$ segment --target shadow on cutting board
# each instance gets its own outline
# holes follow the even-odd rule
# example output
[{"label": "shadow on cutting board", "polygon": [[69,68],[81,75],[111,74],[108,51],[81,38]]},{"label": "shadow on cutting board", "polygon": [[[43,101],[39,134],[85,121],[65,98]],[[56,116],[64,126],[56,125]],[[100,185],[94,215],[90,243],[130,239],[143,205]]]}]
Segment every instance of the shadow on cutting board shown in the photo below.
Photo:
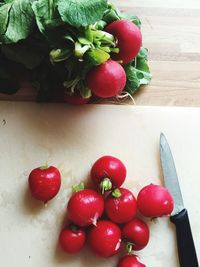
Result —
[{"label": "shadow on cutting board", "polygon": [[28,186],[25,188],[24,189],[24,195],[23,202],[24,210],[28,213],[33,214],[37,214],[41,211],[42,211],[44,207],[44,203],[33,198],[29,189]]}]

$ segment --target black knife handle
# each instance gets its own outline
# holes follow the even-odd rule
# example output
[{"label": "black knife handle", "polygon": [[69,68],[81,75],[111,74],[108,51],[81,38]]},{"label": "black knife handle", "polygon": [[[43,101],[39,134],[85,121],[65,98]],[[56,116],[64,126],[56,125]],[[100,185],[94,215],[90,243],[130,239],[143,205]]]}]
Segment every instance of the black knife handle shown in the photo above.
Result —
[{"label": "black knife handle", "polygon": [[170,217],[171,222],[176,226],[177,243],[179,260],[180,264],[180,267],[199,267],[198,261],[195,248],[191,230],[188,214],[186,209],[184,209],[178,214]]}]

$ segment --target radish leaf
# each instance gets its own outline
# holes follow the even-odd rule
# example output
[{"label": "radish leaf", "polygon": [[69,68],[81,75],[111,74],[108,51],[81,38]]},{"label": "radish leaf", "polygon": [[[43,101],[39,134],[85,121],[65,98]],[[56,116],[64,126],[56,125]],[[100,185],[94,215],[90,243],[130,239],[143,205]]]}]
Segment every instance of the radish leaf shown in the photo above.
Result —
[{"label": "radish leaf", "polygon": [[121,19],[124,19],[129,20],[135,24],[138,28],[141,28],[141,23],[140,19],[136,16],[123,13],[123,15],[121,12]]},{"label": "radish leaf", "polygon": [[93,64],[94,65],[102,64],[103,63],[109,59],[110,57],[110,55],[106,52],[100,49],[96,48],[97,49],[91,49],[88,53],[87,51],[87,56],[89,59]]},{"label": "radish leaf", "polygon": [[31,7],[33,1],[29,0],[16,0],[11,2],[10,2],[0,6],[0,42],[7,43],[15,43],[19,41],[20,40],[25,39],[29,36],[32,31],[35,24],[35,20],[33,11]]},{"label": "radish leaf", "polygon": [[87,26],[96,22],[102,19],[104,12],[107,8],[107,0],[58,0],[57,4],[58,6],[58,10],[60,14],[63,21],[70,24],[70,25],[78,27],[83,26]]},{"label": "radish leaf", "polygon": [[36,47],[32,45],[28,45],[22,42],[19,42],[16,44],[2,45],[2,54],[7,57],[6,58],[11,60],[15,62],[23,64],[27,69],[33,69],[39,65],[41,63],[45,56],[43,51],[41,50],[40,52]]},{"label": "radish leaf", "polygon": [[45,33],[46,28],[47,29],[56,27],[62,24],[62,21],[56,8],[55,1],[51,0],[50,1],[46,0],[41,0],[33,2],[32,7],[33,10],[35,15],[37,24],[39,29],[42,33]]},{"label": "radish leaf", "polygon": [[125,91],[129,92],[131,94],[135,93],[137,90],[141,85],[145,85],[149,83],[152,77],[148,64],[147,58],[147,54],[148,52],[146,48],[142,47],[136,59],[136,66],[134,66],[135,62],[132,62],[124,66],[124,71],[125,69],[127,79],[125,89]]}]

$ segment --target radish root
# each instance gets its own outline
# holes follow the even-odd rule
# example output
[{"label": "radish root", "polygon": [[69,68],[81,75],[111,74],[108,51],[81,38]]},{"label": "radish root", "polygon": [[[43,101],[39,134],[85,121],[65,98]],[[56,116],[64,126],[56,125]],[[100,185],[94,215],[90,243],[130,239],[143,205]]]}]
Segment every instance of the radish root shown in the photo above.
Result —
[{"label": "radish root", "polygon": [[127,92],[122,92],[122,93],[116,96],[116,99],[121,102],[123,102],[127,100],[129,97],[132,101],[132,104],[135,105],[136,105],[136,102],[131,94]]}]

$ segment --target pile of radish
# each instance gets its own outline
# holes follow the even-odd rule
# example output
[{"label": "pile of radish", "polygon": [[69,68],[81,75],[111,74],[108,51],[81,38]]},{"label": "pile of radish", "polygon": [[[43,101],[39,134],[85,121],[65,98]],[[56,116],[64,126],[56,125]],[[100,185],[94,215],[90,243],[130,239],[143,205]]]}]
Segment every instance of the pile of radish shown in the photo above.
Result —
[{"label": "pile of radish", "polygon": [[[127,171],[125,166],[121,160],[115,157],[106,155],[96,160],[91,169],[90,177],[93,185],[85,189],[82,182],[79,186],[75,186],[72,194],[68,201],[66,210],[68,218],[68,222],[65,228],[61,230],[58,240],[61,248],[64,252],[72,254],[77,253],[86,245],[96,256],[101,257],[108,258],[120,253],[120,258],[116,267],[145,267],[146,265],[141,262],[136,252],[146,247],[149,241],[150,235],[150,230],[145,218],[155,218],[170,215],[173,210],[174,203],[172,197],[164,186],[152,184],[147,185],[140,190],[136,198],[131,190],[123,186],[126,176]],[[30,173],[29,178],[29,187],[32,194],[36,199],[46,202],[51,199],[59,192],[60,186],[60,172],[54,167],[37,168]]]}]

